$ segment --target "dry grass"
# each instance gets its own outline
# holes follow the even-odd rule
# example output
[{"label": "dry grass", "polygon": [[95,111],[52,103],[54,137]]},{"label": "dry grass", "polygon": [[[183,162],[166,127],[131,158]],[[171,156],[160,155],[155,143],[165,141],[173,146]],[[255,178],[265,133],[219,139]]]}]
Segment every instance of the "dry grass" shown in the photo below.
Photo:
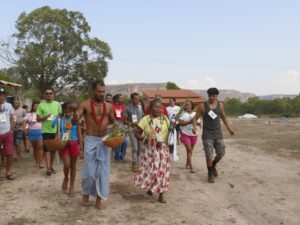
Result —
[{"label": "dry grass", "polygon": [[[255,147],[269,153],[277,154],[283,156],[293,157],[300,158],[300,118],[290,119],[286,120],[278,119],[252,119],[248,120],[242,119],[231,119],[230,121],[236,133],[235,138],[235,144],[243,146],[247,150],[252,148],[250,147]],[[228,132],[224,129],[225,138],[229,137]]]}]

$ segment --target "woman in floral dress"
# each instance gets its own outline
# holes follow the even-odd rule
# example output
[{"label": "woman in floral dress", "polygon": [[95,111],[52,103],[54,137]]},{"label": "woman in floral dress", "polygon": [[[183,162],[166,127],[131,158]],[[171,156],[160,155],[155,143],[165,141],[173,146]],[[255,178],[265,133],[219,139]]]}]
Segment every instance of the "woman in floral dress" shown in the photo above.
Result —
[{"label": "woman in floral dress", "polygon": [[159,194],[158,201],[162,203],[167,203],[164,197],[164,193],[169,190],[170,176],[170,167],[171,159],[169,149],[167,143],[170,123],[167,117],[162,114],[162,105],[159,100],[155,100],[150,103],[151,114],[146,116],[142,118],[137,127],[136,136],[138,139],[143,141],[143,145],[142,150],[140,154],[139,169],[138,173],[135,175],[134,180],[135,186],[139,187],[143,189],[147,190],[148,195],[152,196],[154,192]]}]

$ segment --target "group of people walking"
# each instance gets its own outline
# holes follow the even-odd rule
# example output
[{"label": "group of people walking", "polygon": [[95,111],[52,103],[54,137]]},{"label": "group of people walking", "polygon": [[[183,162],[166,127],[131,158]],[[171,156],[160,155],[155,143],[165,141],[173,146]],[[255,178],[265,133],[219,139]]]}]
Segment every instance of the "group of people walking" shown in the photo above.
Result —
[{"label": "group of people walking", "polygon": [[[176,103],[176,98],[170,98],[170,104],[167,108],[163,105],[159,95],[154,99],[146,109],[143,104],[138,93],[131,93],[130,102],[127,106],[123,103],[122,95],[116,95],[106,94],[106,89],[103,81],[95,81],[91,87],[91,97],[83,102],[77,107],[71,103],[64,103],[62,107],[58,102],[54,101],[54,91],[50,88],[45,91],[45,101],[40,103],[34,102],[30,113],[21,116],[28,126],[28,137],[32,144],[37,168],[43,168],[45,161],[48,177],[56,173],[53,164],[55,153],[44,144],[48,140],[55,140],[58,129],[60,134],[59,139],[66,140],[68,144],[64,149],[60,150],[60,155],[64,163],[64,177],[62,189],[69,192],[70,196],[74,196],[74,183],[76,175],[76,161],[81,151],[84,156],[84,162],[81,174],[82,178],[82,205],[90,205],[89,195],[96,197],[96,206],[99,210],[105,208],[104,200],[108,199],[110,176],[110,158],[113,157],[114,161],[118,163],[126,162],[126,151],[129,137],[132,149],[132,170],[134,174],[134,185],[145,190],[149,196],[158,193],[158,202],[166,203],[164,193],[168,191],[170,186],[170,173],[172,158],[177,143],[183,142],[187,152],[186,167],[191,173],[195,173],[192,161],[193,150],[197,142],[199,127],[203,128],[202,136],[208,172],[208,182],[213,182],[218,175],[216,166],[225,154],[225,148],[221,128],[221,118],[232,136],[233,131],[227,120],[223,104],[217,100],[219,92],[215,87],[208,90],[208,101],[195,108],[194,103],[189,100],[185,105],[185,111],[178,121],[174,119],[181,108]],[[6,179],[14,179],[11,170],[13,149],[12,145],[15,127],[18,122],[15,118],[17,111],[10,104],[5,102],[6,96],[5,90],[0,88],[0,142],[3,146],[1,153],[6,159]],[[120,145],[111,150],[104,143],[102,139],[114,126],[131,126],[132,130]],[[170,129],[174,127],[175,140],[172,145],[168,142]],[[198,120],[203,117],[203,124]]]}]

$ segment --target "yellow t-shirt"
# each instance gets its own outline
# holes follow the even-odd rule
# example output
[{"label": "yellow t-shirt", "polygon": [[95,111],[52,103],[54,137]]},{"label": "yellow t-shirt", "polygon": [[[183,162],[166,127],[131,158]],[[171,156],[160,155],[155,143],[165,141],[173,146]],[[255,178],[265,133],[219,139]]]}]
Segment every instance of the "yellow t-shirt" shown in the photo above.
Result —
[{"label": "yellow t-shirt", "polygon": [[[161,117],[157,118],[153,118],[153,127],[155,127],[157,126],[155,125],[160,123],[161,129],[161,136],[164,143],[167,143],[168,139],[168,129],[170,125],[169,119],[166,117]],[[143,130],[146,135],[152,133],[150,132],[154,130],[150,124],[150,120],[151,120],[149,115],[145,116],[140,120],[140,121],[138,125]]]}]

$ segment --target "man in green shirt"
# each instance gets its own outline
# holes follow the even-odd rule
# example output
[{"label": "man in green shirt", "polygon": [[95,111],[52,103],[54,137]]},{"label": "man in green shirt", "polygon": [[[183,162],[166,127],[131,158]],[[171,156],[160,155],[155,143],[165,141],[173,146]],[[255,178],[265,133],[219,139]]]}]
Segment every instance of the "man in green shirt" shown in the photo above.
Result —
[{"label": "man in green shirt", "polygon": [[[38,121],[42,122],[42,130],[43,140],[47,140],[54,139],[56,138],[57,128],[57,124],[54,123],[55,119],[62,113],[61,105],[57,102],[53,100],[54,96],[54,92],[52,88],[47,88],[45,91],[45,98],[46,100],[39,104],[37,111],[38,119]],[[53,164],[55,156],[55,152],[50,152],[44,147],[46,165],[47,167],[47,175],[51,177],[51,174],[55,174],[56,172],[53,168]]]}]

